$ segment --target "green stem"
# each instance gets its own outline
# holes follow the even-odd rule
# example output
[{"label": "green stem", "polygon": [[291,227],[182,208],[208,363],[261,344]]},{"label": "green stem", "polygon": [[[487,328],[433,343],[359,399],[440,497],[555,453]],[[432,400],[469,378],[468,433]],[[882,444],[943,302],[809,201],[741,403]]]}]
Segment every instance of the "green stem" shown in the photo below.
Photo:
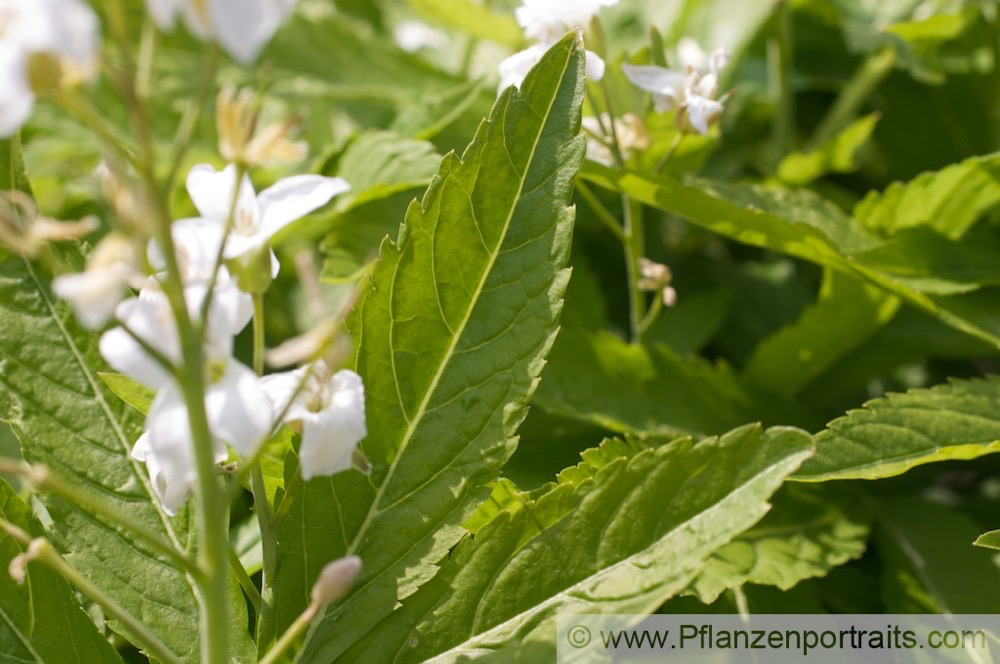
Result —
[{"label": "green stem", "polygon": [[296,471],[290,483],[287,487],[280,503],[275,511],[272,526],[277,533],[281,526],[288,514],[294,497],[303,486],[303,481],[300,472]]},{"label": "green stem", "polygon": [[624,232],[620,223],[601,201],[597,197],[593,192],[583,181],[578,179],[576,183],[576,190],[588,205],[594,212],[600,221],[621,241],[625,241]]},{"label": "green stem", "polygon": [[781,0],[775,7],[771,28],[767,43],[767,57],[769,90],[775,110],[772,134],[772,139],[776,155],[780,158],[791,151],[795,124],[795,101],[791,84],[793,50],[791,40],[791,17],[787,2]]},{"label": "green stem", "polygon": [[238,582],[249,599],[257,615],[261,613],[263,601],[261,594],[249,576],[238,555],[230,544],[228,554],[230,566],[237,578]]},{"label": "green stem", "polygon": [[663,304],[662,293],[658,293],[658,296],[653,301],[652,305],[642,320],[639,327],[639,334],[640,338],[645,335],[658,318],[663,309]]},{"label": "green stem", "polygon": [[286,630],[271,649],[263,658],[259,660],[259,664],[275,664],[281,660],[284,654],[306,630],[318,612],[320,607],[315,604],[311,603],[295,621]]},{"label": "green stem", "polygon": [[641,205],[622,194],[622,201],[624,213],[623,243],[626,266],[626,274],[628,290],[631,343],[638,343],[641,336],[641,324],[645,311],[645,301],[643,295],[638,286],[639,276],[638,259],[644,255],[644,242]]},{"label": "green stem", "polygon": [[168,664],[181,664],[181,659],[175,654],[153,633],[145,625],[119,604],[67,563],[53,548],[47,540],[34,540],[38,543],[34,558],[50,567],[80,591],[102,607],[107,615],[121,623],[130,637],[144,650],[148,651],[155,659]]},{"label": "green stem", "polygon": [[31,466],[23,462],[0,458],[0,472],[22,476],[35,490],[47,491],[60,497],[79,508],[101,517],[112,524],[119,525],[144,541],[158,551],[168,557],[186,572],[195,576],[200,575],[200,570],[194,562],[175,546],[118,510],[56,475],[46,466]]},{"label": "green stem", "polygon": [[834,104],[820,123],[811,141],[811,147],[815,147],[834,136],[849,124],[876,87],[891,73],[897,62],[897,52],[890,46],[869,57],[862,65],[843,89]]},{"label": "green stem", "polygon": [[[263,579],[262,586],[266,588],[272,585],[276,560],[276,544],[277,534],[274,530],[271,509],[268,501],[265,482],[259,459],[255,458],[250,463],[250,478],[255,510],[257,514],[262,538],[263,566]],[[253,369],[259,375],[263,375],[264,335],[264,306],[262,293],[254,293],[253,298],[254,311],[253,324]]]},{"label": "green stem", "polygon": [[214,85],[218,59],[218,48],[213,45],[208,48],[204,62],[201,79],[194,97],[185,110],[175,135],[174,140],[175,151],[171,160],[171,165],[166,180],[166,190],[171,190],[182,166],[207,102],[208,96]]},{"label": "green stem", "polygon": [[655,174],[660,173],[667,163],[672,159],[679,148],[686,134],[681,131],[677,131],[667,151],[661,159],[655,165],[652,172]]}]

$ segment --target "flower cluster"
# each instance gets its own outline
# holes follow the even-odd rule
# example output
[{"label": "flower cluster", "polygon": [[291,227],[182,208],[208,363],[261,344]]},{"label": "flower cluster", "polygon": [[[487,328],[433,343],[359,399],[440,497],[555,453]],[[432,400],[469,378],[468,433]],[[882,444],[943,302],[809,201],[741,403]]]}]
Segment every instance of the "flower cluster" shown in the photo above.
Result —
[{"label": "flower cluster", "polygon": [[722,47],[707,55],[695,41],[686,37],[678,43],[677,58],[681,66],[679,70],[650,65],[622,65],[623,71],[633,84],[652,93],[656,110],[662,112],[676,109],[678,126],[685,131],[691,128],[702,134],[707,134],[710,127],[717,122],[722,113],[725,97],[718,97],[719,76],[730,56]]},{"label": "flower cluster", "polygon": [[88,5],[80,0],[0,0],[0,125],[0,137],[11,136],[26,121],[33,107],[36,95],[94,79],[97,71],[99,38],[97,17]]},{"label": "flower cluster", "polygon": [[[618,0],[524,0],[524,4],[516,10],[515,15],[527,38],[537,42],[531,46],[509,57],[499,64],[500,81],[498,93],[511,85],[519,87],[532,67],[536,65],[547,50],[569,30],[585,28],[603,7],[618,5]],[[604,76],[605,64],[601,57],[588,50],[586,54],[586,73],[589,79],[599,81]]]},{"label": "flower cluster", "polygon": [[201,40],[218,42],[232,58],[243,64],[248,64],[256,59],[262,48],[266,45],[294,8],[296,0],[147,0],[147,7],[154,22],[161,30],[172,30],[180,18],[192,34]]},{"label": "flower cluster", "polygon": [[[305,478],[346,469],[355,446],[365,434],[363,385],[354,372],[330,373],[323,364],[261,379],[233,357],[233,339],[255,315],[251,296],[241,282],[268,284],[280,267],[270,247],[270,238],[287,224],[320,207],[349,188],[343,179],[312,175],[288,177],[256,195],[248,177],[231,165],[220,171],[201,164],[190,171],[186,188],[201,216],[175,221],[171,226],[172,251],[183,286],[184,305],[191,320],[203,330],[202,364],[204,368],[205,411],[213,437],[216,463],[228,458],[227,444],[244,458],[252,456],[280,420],[302,424],[302,471]],[[82,322],[94,328],[104,325],[112,310],[120,325],[103,333],[99,350],[113,368],[156,390],[144,430],[131,455],[146,464],[155,489],[168,513],[175,514],[198,478],[188,407],[176,368],[182,364],[183,352],[174,310],[162,283],[168,256],[154,239],[147,249],[148,263],[156,273],[143,282],[137,296],[120,301],[129,282],[137,279],[138,271],[119,239],[101,241],[83,274],[61,276],[54,284],[55,292],[70,302]],[[251,257],[263,257],[263,275],[250,275],[262,262]]]}]

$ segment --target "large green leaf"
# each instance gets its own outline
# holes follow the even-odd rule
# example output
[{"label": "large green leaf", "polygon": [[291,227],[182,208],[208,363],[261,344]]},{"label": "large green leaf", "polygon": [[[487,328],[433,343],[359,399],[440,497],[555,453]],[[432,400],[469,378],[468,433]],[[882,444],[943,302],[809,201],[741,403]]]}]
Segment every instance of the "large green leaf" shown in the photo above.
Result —
[{"label": "large green leaf", "polygon": [[534,402],[550,412],[591,422],[613,431],[643,433],[717,433],[760,418],[760,409],[756,399],[745,390],[730,367],[725,364],[713,364],[698,357],[681,358],[663,344],[633,345],[606,331],[588,333],[575,328],[563,331],[552,353]]},{"label": "large green leaf", "polygon": [[975,157],[935,172],[924,173],[907,183],[893,183],[884,192],[871,192],[855,207],[854,216],[868,228],[888,234],[910,227],[925,225],[952,239],[960,239],[985,213],[995,210],[1000,201],[1000,155],[995,154],[982,157]]},{"label": "large green leaf", "polygon": [[869,533],[868,516],[848,497],[841,498],[825,487],[789,484],[775,497],[773,509],[757,525],[714,553],[688,590],[707,604],[716,600],[723,591],[748,583],[776,586],[783,590],[788,590],[804,579],[825,575],[833,568],[861,555],[865,550]]},{"label": "large green leaf", "polygon": [[[121,658],[97,629],[93,621],[82,609],[70,586],[63,578],[41,563],[29,565],[27,579],[22,583],[16,583],[6,572],[11,559],[24,551],[25,546],[0,530],[0,659],[6,662],[32,662],[38,664],[55,664],[121,662]],[[4,480],[0,479],[0,517],[25,531],[33,537],[42,537],[44,533],[41,525]]]},{"label": "large green leaf", "polygon": [[[55,301],[43,276],[30,264],[17,256],[0,260],[0,409],[0,420],[8,422],[20,442],[25,460],[46,465],[60,476],[157,535],[186,551],[195,547],[194,519],[186,508],[173,518],[164,514],[144,466],[129,457],[132,444],[141,431],[141,415],[109,392],[97,374],[106,369],[97,348],[97,337],[79,328],[67,310]],[[40,496],[54,524],[52,534],[69,562],[127,610],[140,618],[168,647],[186,661],[199,661],[199,617],[194,582],[162,555],[138,541],[122,527],[75,504],[45,493]],[[234,584],[231,614],[233,648],[239,661],[252,661],[253,648],[247,629],[246,605]],[[0,142],[6,154],[0,153],[0,190],[25,185],[18,155],[8,142]]]},{"label": "large green leaf", "polygon": [[408,0],[409,4],[416,12],[429,20],[461,30],[472,36],[514,46],[519,45],[524,39],[520,29],[512,14],[496,12],[485,3],[474,2],[470,0]]},{"label": "large green leaf", "polygon": [[[764,516],[768,500],[785,478],[810,454],[811,444],[804,432],[787,428],[766,430],[751,425],[722,436],[695,443],[689,438],[641,451],[613,442],[614,449],[587,457],[581,466],[561,474],[559,483],[535,498],[526,496],[500,512],[472,538],[467,538],[443,561],[440,575],[417,592],[348,655],[351,661],[380,662],[459,661],[548,636],[557,613],[648,613],[688,585],[710,554]],[[552,661],[554,643],[549,639],[536,661]]]},{"label": "large green leaf", "polygon": [[908,496],[885,502],[879,507],[878,541],[884,564],[882,572],[882,590],[888,613],[948,613],[990,614],[1000,611],[1000,600],[990,590],[1000,585],[1000,568],[993,553],[971,546],[981,527],[967,515],[945,506],[926,502],[916,497]]},{"label": "large green leaf", "polygon": [[792,395],[863,342],[893,317],[900,303],[897,298],[850,275],[827,269],[816,304],[806,309],[794,324],[782,329],[758,345],[743,369],[743,376],[749,383],[777,394]]},{"label": "large green leaf", "polygon": [[295,498],[282,533],[271,613],[265,616],[264,644],[288,625],[307,604],[309,588],[324,563],[343,554],[359,554],[366,568],[348,596],[315,622],[299,657],[304,661],[332,661],[436,572],[435,564],[464,534],[461,525],[488,492],[484,485],[494,478],[516,447],[515,435],[553,339],[569,273],[566,269],[574,215],[567,205],[584,147],[579,135],[583,82],[583,50],[576,35],[555,44],[518,91],[505,92],[463,156],[448,155],[422,201],[411,206],[396,243],[386,242],[350,323],[357,345],[356,368],[365,380],[369,434],[362,446],[373,467],[370,478],[351,472],[309,481]]},{"label": "large green leaf", "polygon": [[979,290],[993,289],[1000,281],[1000,263],[996,259],[997,229],[986,227],[968,231],[961,241],[952,240],[925,225],[898,230],[891,238],[881,237],[841,211],[835,204],[809,191],[793,191],[776,187],[722,183],[696,179],[680,180],[666,175],[652,176],[629,171],[617,172],[589,162],[584,177],[603,187],[625,193],[637,200],[684,218],[706,229],[745,244],[771,249],[862,277],[928,311],[961,330],[1000,345],[1000,321],[982,306]]},{"label": "large green leaf", "polygon": [[1000,450],[1000,376],[985,379],[957,380],[927,389],[917,389],[901,394],[893,394],[868,402],[863,409],[852,411],[831,423],[828,428],[816,436],[817,452],[794,478],[807,481],[824,481],[834,479],[876,479],[900,474],[917,465],[949,459],[969,459]]}]

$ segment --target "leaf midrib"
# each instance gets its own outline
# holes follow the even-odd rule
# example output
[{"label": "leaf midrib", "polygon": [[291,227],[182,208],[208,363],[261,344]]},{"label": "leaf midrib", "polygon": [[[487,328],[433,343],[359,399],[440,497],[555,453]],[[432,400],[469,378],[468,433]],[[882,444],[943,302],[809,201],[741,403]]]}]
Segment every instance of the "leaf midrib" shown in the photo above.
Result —
[{"label": "leaf midrib", "polygon": [[[585,584],[627,564],[656,546],[672,533],[696,519],[700,519],[728,506],[726,503],[745,491],[754,487],[758,481],[771,475],[783,466],[790,466],[789,473],[807,456],[799,452],[787,456],[763,468],[753,476],[710,506],[693,517],[662,534],[657,540],[641,550],[633,553],[610,565],[606,566],[558,591],[537,604],[478,634],[471,635],[468,639],[428,659],[425,663],[452,661],[454,657],[467,649],[467,645],[481,640],[492,632],[501,631],[508,625],[520,622],[525,617],[544,609],[545,605],[550,605]],[[712,554],[708,553],[705,560]]]},{"label": "leaf midrib", "polygon": [[[552,108],[558,96],[558,90],[551,98],[542,124],[532,144],[532,149],[525,169],[519,178],[518,188],[504,224],[502,232],[494,250],[490,252],[488,263],[479,282],[464,316],[457,329],[452,335],[452,340],[428,388],[414,417],[408,421],[408,427],[387,472],[384,482],[380,485],[372,502],[373,507],[362,524],[347,550],[346,556],[355,553],[373,520],[383,513],[378,507],[386,490],[393,477],[399,461],[403,456],[413,436],[427,411],[428,406],[446,369],[449,365],[454,353],[480,298],[484,286],[492,272],[506,238],[540,142],[550,119]],[[560,80],[560,88],[572,57],[566,58]],[[502,123],[510,107],[510,103],[504,108],[504,116],[497,119],[502,131]],[[405,415],[405,405],[400,400],[400,411]],[[393,287],[399,273],[397,269],[393,276]],[[398,391],[399,385],[398,379],[396,385]],[[390,343],[392,338],[390,329]]]},{"label": "leaf midrib", "polygon": [[[351,555],[356,552],[373,521],[383,512],[378,507],[393,477],[399,461],[403,456],[418,426],[426,413],[429,404],[464,332],[504,244],[540,143],[550,120],[552,109],[558,97],[574,53],[570,51],[564,61],[558,85],[548,104],[544,119],[535,138],[524,170],[519,176],[517,193],[509,210],[499,239],[490,255],[488,262],[461,323],[452,335],[452,340],[428,388],[414,417],[408,420],[408,426],[397,452],[391,463],[384,480],[377,490],[372,502],[372,507],[344,555]],[[383,575],[379,574],[363,581],[351,595],[357,596]],[[499,128],[503,133],[503,123],[514,99],[513,92],[501,118],[497,118]],[[315,631],[311,630],[307,635],[300,652],[305,652]],[[399,272],[397,268],[393,275],[393,288]],[[400,407],[405,419],[405,408],[401,400]],[[389,567],[399,562],[406,554],[392,562]],[[408,554],[418,543],[414,543],[406,552]],[[396,381],[397,393],[400,382]],[[392,338],[390,329],[390,345]]]}]

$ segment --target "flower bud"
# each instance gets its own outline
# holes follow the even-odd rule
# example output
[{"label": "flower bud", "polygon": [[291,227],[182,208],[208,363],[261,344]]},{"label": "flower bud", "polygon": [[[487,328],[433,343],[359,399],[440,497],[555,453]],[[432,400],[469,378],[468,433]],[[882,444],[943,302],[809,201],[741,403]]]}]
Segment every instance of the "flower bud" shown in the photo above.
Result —
[{"label": "flower bud", "polygon": [[30,562],[39,558],[44,550],[51,546],[48,541],[42,538],[36,538],[30,542],[26,551],[14,557],[10,562],[8,570],[11,577],[16,583],[21,584],[25,581],[27,573],[27,564]]},{"label": "flower bud", "polygon": [[318,610],[343,596],[360,574],[362,567],[362,562],[360,558],[352,555],[328,563],[321,571],[319,577],[313,587],[311,593],[312,605]]}]

